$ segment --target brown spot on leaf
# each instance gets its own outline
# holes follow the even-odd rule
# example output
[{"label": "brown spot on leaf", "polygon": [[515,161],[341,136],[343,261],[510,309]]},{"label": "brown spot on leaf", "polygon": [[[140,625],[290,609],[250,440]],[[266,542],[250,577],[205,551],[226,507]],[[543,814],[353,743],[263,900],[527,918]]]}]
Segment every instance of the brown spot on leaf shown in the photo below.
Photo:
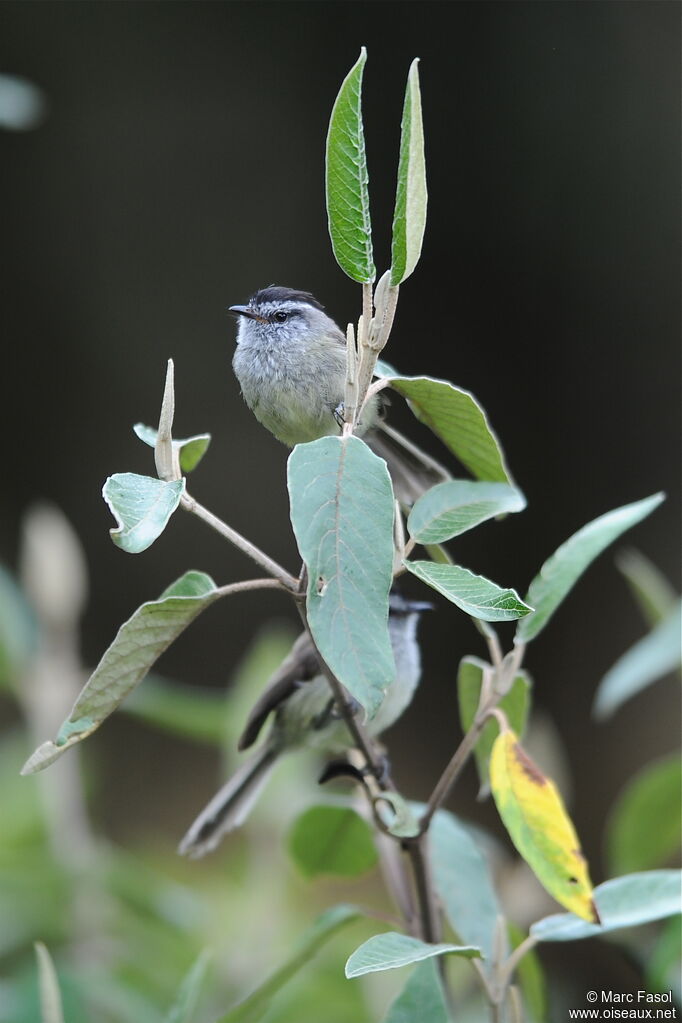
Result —
[{"label": "brown spot on leaf", "polygon": [[319,576],[316,583],[316,588],[318,596],[323,596],[325,591],[327,587],[327,580],[323,576]]},{"label": "brown spot on leaf", "polygon": [[596,905],[592,899],[590,905],[594,918],[594,922],[601,926],[602,922],[598,911]]},{"label": "brown spot on leaf", "polygon": [[514,746],[514,754],[519,765],[523,771],[531,781],[540,786],[543,786],[547,780],[538,767],[525,752],[517,742]]}]

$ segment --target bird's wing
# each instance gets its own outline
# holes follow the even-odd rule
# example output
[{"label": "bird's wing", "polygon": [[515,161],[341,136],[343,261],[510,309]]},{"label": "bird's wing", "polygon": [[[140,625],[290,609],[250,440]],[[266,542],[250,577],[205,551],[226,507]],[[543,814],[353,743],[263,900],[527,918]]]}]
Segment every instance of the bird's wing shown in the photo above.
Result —
[{"label": "bird's wing", "polygon": [[238,743],[238,750],[245,750],[253,744],[269,714],[277,709],[281,703],[291,695],[301,683],[307,682],[320,673],[320,665],[310,636],[305,632],[298,637],[289,653],[270,678],[264,691],[252,709]]}]

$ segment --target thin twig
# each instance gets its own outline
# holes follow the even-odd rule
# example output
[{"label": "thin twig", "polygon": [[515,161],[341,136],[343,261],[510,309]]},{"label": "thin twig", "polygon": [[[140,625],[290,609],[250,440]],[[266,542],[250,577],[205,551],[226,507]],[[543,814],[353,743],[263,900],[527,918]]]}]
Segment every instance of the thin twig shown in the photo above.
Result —
[{"label": "thin twig", "polygon": [[502,966],[501,977],[501,989],[504,990],[509,984],[519,962],[537,943],[537,939],[530,933],[513,951]]},{"label": "thin twig", "polygon": [[298,580],[256,546],[204,507],[186,492],[181,499],[181,504],[184,509],[195,515],[215,530],[254,561],[262,568],[281,583],[288,592],[298,593]]},{"label": "thin twig", "polygon": [[217,588],[216,595],[221,597],[231,595],[235,593],[268,588],[281,590],[284,592],[289,592],[278,579],[267,577],[240,581],[228,584]]}]

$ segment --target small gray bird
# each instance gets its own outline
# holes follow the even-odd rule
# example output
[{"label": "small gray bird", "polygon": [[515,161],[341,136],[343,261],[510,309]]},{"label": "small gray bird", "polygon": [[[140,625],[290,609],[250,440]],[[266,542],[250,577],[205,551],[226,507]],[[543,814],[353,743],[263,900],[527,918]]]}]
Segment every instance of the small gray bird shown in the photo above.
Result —
[{"label": "small gray bird", "polygon": [[[278,440],[291,447],[329,435],[339,435],[343,421],[343,407],[346,373],[346,337],[312,294],[284,287],[272,286],[256,292],[246,305],[231,306],[229,310],[239,317],[237,345],[232,364],[245,400],[256,417]],[[382,420],[383,401],[380,395],[374,397],[365,408],[357,433],[362,435],[374,452],[386,460],[397,497],[405,504],[411,504],[429,487],[451,477],[447,471]]]},{"label": "small gray bird", "polygon": [[[239,827],[249,814],[278,758],[292,750],[306,748],[334,755],[347,751],[352,743],[347,727],[337,714],[328,681],[320,670],[320,665],[308,634],[304,632],[294,643],[290,652],[270,679],[262,695],[252,710],[238,744],[240,751],[249,748],[255,741],[269,715],[275,715],[268,737],[255,754],[224,785],[195,820],[180,844],[179,852],[196,859],[217,847],[223,835]],[[396,675],[376,715],[368,724],[368,732],[376,737],[400,717],[411,701],[421,675],[421,659],[417,636],[419,614],[433,605],[406,599],[393,591],[390,596],[389,633],[396,666]]]}]

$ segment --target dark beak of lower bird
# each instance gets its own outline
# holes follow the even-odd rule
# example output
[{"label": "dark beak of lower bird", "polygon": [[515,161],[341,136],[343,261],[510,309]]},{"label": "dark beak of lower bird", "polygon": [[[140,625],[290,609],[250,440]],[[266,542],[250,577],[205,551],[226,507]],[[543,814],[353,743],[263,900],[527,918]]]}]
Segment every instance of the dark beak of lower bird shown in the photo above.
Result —
[{"label": "dark beak of lower bird", "polygon": [[267,322],[264,318],[258,315],[253,309],[248,306],[240,305],[236,305],[229,307],[229,311],[237,315],[240,315],[261,322]]}]

